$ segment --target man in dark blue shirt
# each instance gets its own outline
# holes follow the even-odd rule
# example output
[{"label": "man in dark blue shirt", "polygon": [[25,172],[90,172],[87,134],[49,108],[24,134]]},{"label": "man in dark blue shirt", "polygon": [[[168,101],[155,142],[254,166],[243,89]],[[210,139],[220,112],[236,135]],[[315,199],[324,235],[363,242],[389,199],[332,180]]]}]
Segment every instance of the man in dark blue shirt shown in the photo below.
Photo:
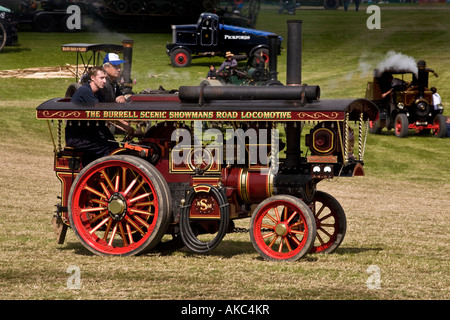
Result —
[{"label": "man in dark blue shirt", "polygon": [[[100,121],[91,120],[87,121],[68,121],[65,132],[66,145],[74,148],[78,151],[82,151],[83,155],[82,162],[84,166],[96,159],[108,155],[113,151],[119,147],[118,143],[114,141],[114,137],[107,125],[106,121]],[[80,87],[72,96],[71,102],[78,104],[94,104],[100,102],[96,94],[105,86],[106,78],[106,71],[101,67],[94,67],[89,70],[88,78],[90,79],[88,83]]]}]

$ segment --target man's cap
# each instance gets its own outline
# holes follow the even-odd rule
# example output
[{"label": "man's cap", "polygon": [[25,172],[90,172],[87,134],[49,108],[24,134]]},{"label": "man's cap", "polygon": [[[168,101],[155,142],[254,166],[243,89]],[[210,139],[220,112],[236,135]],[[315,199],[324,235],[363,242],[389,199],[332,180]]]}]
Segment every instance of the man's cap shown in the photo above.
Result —
[{"label": "man's cap", "polygon": [[117,65],[127,62],[125,61],[120,59],[118,55],[114,53],[108,53],[105,57],[103,61],[103,64],[108,63],[108,62],[112,64],[113,65]]},{"label": "man's cap", "polygon": [[233,53],[232,54],[229,50],[227,53],[226,51],[226,57],[233,57],[234,56]]}]

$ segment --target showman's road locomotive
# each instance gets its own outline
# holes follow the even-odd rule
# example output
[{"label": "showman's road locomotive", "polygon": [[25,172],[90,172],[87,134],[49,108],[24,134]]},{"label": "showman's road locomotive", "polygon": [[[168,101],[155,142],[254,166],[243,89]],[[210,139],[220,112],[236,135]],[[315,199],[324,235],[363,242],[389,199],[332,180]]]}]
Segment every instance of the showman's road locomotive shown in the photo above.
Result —
[{"label": "showman's road locomotive", "polygon": [[[55,143],[55,172],[61,183],[61,199],[54,219],[59,243],[63,243],[66,230],[69,226],[84,246],[94,254],[130,256],[178,245],[184,246],[197,253],[205,253],[214,249],[228,233],[236,230],[233,223],[237,219],[251,217],[249,231],[254,248],[267,260],[296,260],[311,252],[332,253],[342,242],[346,229],[345,211],[334,197],[316,189],[317,184],[325,179],[363,175],[363,158],[369,122],[378,119],[378,109],[373,103],[365,99],[319,100],[320,88],[301,84],[301,21],[288,21],[287,86],[272,79],[266,86],[181,86],[177,93],[143,94],[132,95],[130,102],[124,104],[106,103],[80,107],[63,98],[52,99],[37,107],[37,118],[76,124],[80,121],[128,120],[152,122],[144,138],[138,141],[122,141],[122,147],[111,154],[84,165],[79,151]],[[275,77],[274,62],[271,55],[270,74]]]}]

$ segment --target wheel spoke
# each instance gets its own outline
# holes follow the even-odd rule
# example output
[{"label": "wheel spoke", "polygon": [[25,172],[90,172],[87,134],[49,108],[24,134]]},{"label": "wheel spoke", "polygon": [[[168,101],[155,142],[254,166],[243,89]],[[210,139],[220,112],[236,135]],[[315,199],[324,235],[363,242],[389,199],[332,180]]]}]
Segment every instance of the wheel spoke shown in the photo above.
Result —
[{"label": "wheel spoke", "polygon": [[131,203],[135,202],[143,198],[147,197],[151,195],[151,193],[145,193],[141,195],[140,195],[129,200],[130,204]]},{"label": "wheel spoke", "polygon": [[107,196],[87,185],[86,185],[84,189],[92,193],[93,193],[101,198],[107,199]]},{"label": "wheel spoke", "polygon": [[278,210],[278,207],[275,207],[274,209],[276,217],[276,220],[277,222],[281,220],[280,217]]},{"label": "wheel spoke", "polygon": [[125,217],[126,221],[132,226],[139,232],[140,232],[144,237],[145,233],[131,218],[127,217]]},{"label": "wheel spoke", "polygon": [[120,180],[119,175],[117,175],[115,181],[114,192],[119,192],[119,184]]},{"label": "wheel spoke", "polygon": [[103,239],[105,242],[107,238],[110,230],[111,230],[112,222],[113,224],[113,219],[109,219],[105,232],[103,238]]},{"label": "wheel spoke", "polygon": [[269,238],[270,237],[276,234],[275,232],[270,232],[270,233],[263,235],[263,239]]},{"label": "wheel spoke", "polygon": [[289,225],[290,221],[299,213],[296,211],[295,210],[287,220],[286,223],[288,223]]},{"label": "wheel spoke", "polygon": [[118,222],[118,224],[120,235],[122,239],[123,243],[123,246],[127,246],[128,245],[127,243],[125,234],[122,223],[120,222]]},{"label": "wheel spoke", "polygon": [[320,221],[322,221],[334,216],[334,215],[332,212],[327,215],[321,218],[320,217]]},{"label": "wheel spoke", "polygon": [[87,208],[81,209],[82,214],[83,213],[90,212],[102,211],[108,209],[105,207],[90,207],[92,208]]},{"label": "wheel spoke", "polygon": [[112,244],[114,240],[115,236],[117,232],[118,227],[117,222],[114,226],[109,242],[108,241],[108,246],[112,246]]},{"label": "wheel spoke", "polygon": [[272,247],[278,238],[278,235],[275,234],[275,236],[272,240],[268,246],[271,248],[272,248]]},{"label": "wheel spoke", "polygon": [[127,221],[126,226],[127,233],[128,235],[129,243],[132,244],[134,243],[131,230],[130,224]]},{"label": "wheel spoke", "polygon": [[141,189],[145,182],[145,180],[142,180],[132,193],[131,193],[129,197],[131,198],[135,196],[137,192]]},{"label": "wheel spoke", "polygon": [[109,197],[110,199],[111,195],[106,186],[104,183],[105,182],[100,182],[101,188],[102,186],[103,191],[108,199]]},{"label": "wheel spoke", "polygon": [[103,219],[99,224],[90,231],[90,234],[93,234],[94,233],[106,223],[110,218],[108,217],[104,219]]},{"label": "wheel spoke", "polygon": [[317,219],[325,208],[325,205],[322,204],[322,207],[318,210],[316,214],[315,215]]},{"label": "wheel spoke", "polygon": [[284,240],[287,248],[290,253],[292,250],[293,250],[289,242],[288,237],[284,237]]},{"label": "wheel spoke", "polygon": [[94,222],[106,216],[107,214],[108,216],[108,211],[106,211],[102,213],[87,221],[89,223],[87,224],[92,224]]},{"label": "wheel spoke", "polygon": [[124,196],[128,196],[127,195],[133,187],[137,181],[137,178],[133,180],[130,184],[125,190],[123,193]]},{"label": "wheel spoke", "polygon": [[111,180],[110,180],[108,175],[106,174],[105,170],[101,170],[100,173],[101,173],[103,177],[106,181],[108,185],[111,190],[114,190],[114,187]]}]

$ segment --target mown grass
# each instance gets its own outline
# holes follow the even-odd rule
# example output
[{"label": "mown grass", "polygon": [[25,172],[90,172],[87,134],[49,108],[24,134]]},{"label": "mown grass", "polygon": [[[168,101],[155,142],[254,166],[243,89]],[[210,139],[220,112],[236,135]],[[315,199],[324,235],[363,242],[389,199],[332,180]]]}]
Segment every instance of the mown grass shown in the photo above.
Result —
[{"label": "mown grass", "polygon": [[[208,255],[199,255],[183,250],[126,258],[98,257],[90,254],[69,230],[65,245],[56,245],[50,221],[61,187],[53,172],[52,145],[45,122],[36,120],[34,110],[42,101],[62,95],[72,79],[54,80],[0,79],[0,125],[2,132],[0,143],[0,230],[0,298],[5,299],[220,299],[304,300],[379,299],[450,299],[448,223],[450,161],[448,157],[450,139],[435,139],[430,136],[418,136],[413,133],[406,139],[395,138],[392,132],[369,136],[365,159],[366,177],[341,178],[319,184],[319,188],[335,196],[345,209],[348,221],[347,235],[341,247],[333,255],[312,255],[291,264],[263,261],[252,246],[247,233],[228,234],[220,245]],[[446,48],[450,34],[448,10],[388,10],[382,10],[382,31],[365,30],[366,13],[314,10],[300,10],[295,17],[304,20],[303,78],[307,83],[321,85],[324,98],[363,97],[366,83],[371,75],[358,73],[360,60],[374,64],[373,59],[392,49],[426,60],[441,76],[433,81],[446,102],[450,99],[448,67],[449,57]],[[189,69],[173,69],[164,50],[165,42],[170,40],[170,34],[127,34],[135,42],[133,74],[137,79],[136,91],[161,85],[169,89],[185,84],[195,85],[205,76],[210,59],[198,60]],[[0,70],[74,63],[74,55],[60,51],[60,44],[75,42],[119,42],[124,35],[83,33],[77,34],[41,34],[24,32],[19,35],[20,47],[5,49],[0,55]],[[277,15],[266,7],[260,14],[257,27],[285,36],[287,15]],[[67,268],[74,265],[81,269],[82,289],[69,290]],[[370,275],[367,271],[370,265],[377,265],[381,271],[381,285],[379,289],[371,289],[366,285]],[[285,81],[285,51],[279,58],[279,79]],[[420,28],[413,21],[420,18],[427,35],[423,37],[412,32]],[[248,219],[236,221],[239,227],[248,227]]]}]

